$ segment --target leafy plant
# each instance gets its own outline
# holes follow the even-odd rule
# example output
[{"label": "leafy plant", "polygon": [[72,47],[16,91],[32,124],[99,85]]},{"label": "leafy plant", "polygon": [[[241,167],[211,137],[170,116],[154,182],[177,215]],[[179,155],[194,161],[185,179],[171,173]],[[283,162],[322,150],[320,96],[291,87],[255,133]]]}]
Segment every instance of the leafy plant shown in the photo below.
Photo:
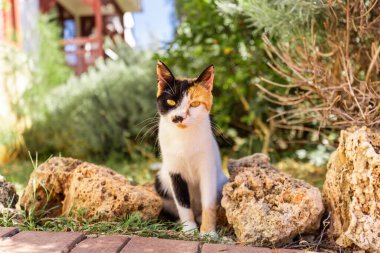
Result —
[{"label": "leafy plant", "polygon": [[261,38],[254,35],[245,17],[241,15],[221,15],[214,0],[208,1],[201,0],[189,1],[180,0],[176,2],[178,18],[181,22],[177,30],[175,38],[166,51],[158,56],[167,64],[174,67],[175,74],[190,77],[198,75],[203,68],[210,64],[215,64],[214,103],[212,112],[214,121],[222,130],[226,141],[221,140],[222,147],[228,148],[229,155],[237,156],[246,155],[260,151],[267,153],[275,151],[276,147],[273,143],[275,134],[281,139],[281,132],[276,133],[266,119],[274,113],[269,110],[269,103],[258,93],[258,89],[254,84],[260,81],[259,77],[263,76],[271,79],[280,80],[278,76],[265,64],[267,60]]},{"label": "leafy plant", "polygon": [[61,83],[66,81],[72,72],[65,62],[64,54],[60,45],[60,28],[55,22],[54,15],[40,15],[38,19],[38,28],[34,32],[38,41],[38,50],[35,52],[27,53],[7,45],[2,45],[0,52],[0,63],[3,67],[0,72],[3,81],[2,85],[5,92],[4,95],[5,101],[9,101],[9,105],[12,111],[7,114],[0,129],[0,134],[2,138],[0,140],[0,164],[10,161],[23,151],[24,143],[22,137],[22,133],[25,128],[30,122],[30,118],[33,118],[37,114],[45,95],[52,89]]},{"label": "leafy plant", "polygon": [[43,155],[49,155],[59,152],[63,155],[84,158],[93,156],[102,157],[106,156],[113,151],[124,152],[129,140],[134,141],[142,127],[139,123],[155,114],[155,106],[154,102],[155,94],[154,74],[155,64],[148,52],[133,51],[129,49],[123,49],[124,54],[117,61],[105,60],[99,60],[93,68],[79,77],[72,77],[65,83],[50,91],[42,101],[33,120],[33,126],[25,132],[24,136],[28,149],[38,152]]},{"label": "leafy plant", "polygon": [[22,126],[21,121],[17,113],[17,105],[18,101],[31,78],[31,70],[27,55],[20,49],[0,42],[0,78],[1,76],[0,85],[0,106],[1,110],[0,121],[0,166],[16,157],[21,152],[23,145],[23,141],[21,136]]},{"label": "leafy plant", "polygon": [[56,18],[54,14],[41,14],[38,19],[38,24],[35,33],[38,40],[38,50],[35,52],[31,52],[29,59],[31,61],[33,78],[32,76],[32,82],[28,89],[24,94],[23,99],[19,105],[19,112],[23,116],[30,117],[34,117],[34,114],[39,114],[37,110],[41,105],[40,103],[44,100],[44,96],[48,94],[53,89],[59,85],[67,81],[73,72],[67,65],[65,61],[65,55],[61,46],[61,28],[56,22]]},{"label": "leafy plant", "polygon": [[[310,1],[315,7],[309,6],[303,11],[305,20],[308,25],[303,33],[298,34],[290,33],[294,37],[288,38],[278,36],[276,41],[264,36],[266,47],[271,60],[272,69],[285,78],[286,82],[277,82],[272,79],[258,85],[268,100],[283,106],[283,110],[278,112],[274,119],[276,125],[286,125],[294,129],[306,126],[311,130],[316,129],[320,132],[333,133],[337,130],[353,126],[365,126],[376,129],[380,129],[379,90],[379,58],[380,52],[379,35],[375,27],[380,26],[379,15],[379,4],[375,1]],[[297,30],[300,24],[288,22],[287,15],[277,15],[278,19],[274,19],[274,24],[288,23],[282,27],[273,25],[271,31],[274,35]],[[239,10],[250,17],[250,23],[259,24],[265,17],[251,14],[258,8],[262,11],[268,10],[260,5],[256,6],[250,0],[243,0],[238,3],[244,3],[245,8]],[[282,5],[275,1],[263,1],[275,11],[281,9]],[[281,93],[268,91],[274,87],[281,87],[286,88],[286,93]],[[290,13],[294,10],[294,6],[287,6],[283,13]],[[297,1],[302,4],[309,1]],[[286,5],[287,1],[282,2]]]},{"label": "leafy plant", "polygon": [[223,14],[235,15],[239,14],[244,16],[255,34],[267,33],[271,36],[289,41],[294,35],[303,35],[309,32],[308,27],[310,27],[311,23],[324,9],[325,5],[322,0],[250,0],[218,0],[217,5]]}]

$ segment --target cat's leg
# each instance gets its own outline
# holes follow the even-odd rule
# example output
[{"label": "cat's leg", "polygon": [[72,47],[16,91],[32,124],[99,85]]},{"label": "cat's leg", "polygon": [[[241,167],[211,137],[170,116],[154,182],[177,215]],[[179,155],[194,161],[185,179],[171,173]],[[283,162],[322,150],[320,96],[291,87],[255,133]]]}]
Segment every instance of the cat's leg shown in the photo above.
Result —
[{"label": "cat's leg", "polygon": [[202,205],[202,212],[201,235],[209,235],[215,237],[217,236],[215,229],[216,225],[216,219],[217,197],[217,176],[215,167],[213,163],[209,159],[205,158],[202,166],[200,178],[201,199]]},{"label": "cat's leg", "polygon": [[200,189],[199,182],[197,183],[189,184],[190,197],[191,201],[191,208],[194,214],[196,222],[199,227],[202,222],[202,217],[201,213],[202,213],[201,194]]},{"label": "cat's leg", "polygon": [[183,230],[186,232],[191,232],[196,230],[197,226],[195,221],[193,212],[191,208],[190,201],[190,197],[188,185],[180,173],[174,173],[170,172],[171,183],[171,187],[174,197],[180,219],[183,224]]},{"label": "cat's leg", "polygon": [[165,174],[161,171],[156,174],[156,176],[154,186],[157,193],[160,195],[163,202],[163,210],[162,210],[160,215],[173,221],[177,221],[178,219],[178,214],[173,197],[171,193],[170,186],[170,177],[168,176],[164,176],[161,174]]}]

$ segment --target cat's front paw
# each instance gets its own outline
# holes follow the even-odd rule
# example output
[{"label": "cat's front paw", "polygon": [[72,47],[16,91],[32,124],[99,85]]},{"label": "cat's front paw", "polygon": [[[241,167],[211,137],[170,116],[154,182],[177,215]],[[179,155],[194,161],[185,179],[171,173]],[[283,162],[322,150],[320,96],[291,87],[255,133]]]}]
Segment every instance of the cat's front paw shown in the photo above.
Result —
[{"label": "cat's front paw", "polygon": [[212,239],[215,240],[219,238],[219,237],[216,231],[211,231],[207,232],[205,231],[201,231],[200,233],[200,237],[208,239]]},{"label": "cat's front paw", "polygon": [[187,221],[183,223],[183,227],[182,231],[186,233],[187,234],[193,234],[197,232],[198,232],[197,224],[195,222]]}]

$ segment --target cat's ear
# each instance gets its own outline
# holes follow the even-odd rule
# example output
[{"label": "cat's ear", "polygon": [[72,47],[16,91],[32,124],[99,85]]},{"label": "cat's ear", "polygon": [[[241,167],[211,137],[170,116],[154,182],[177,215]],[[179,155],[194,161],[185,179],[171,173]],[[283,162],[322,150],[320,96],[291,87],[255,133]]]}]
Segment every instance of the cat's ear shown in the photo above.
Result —
[{"label": "cat's ear", "polygon": [[159,61],[157,63],[157,72],[158,84],[158,88],[157,97],[161,94],[165,87],[165,86],[174,84],[175,78],[171,71],[170,70],[163,62]]},{"label": "cat's ear", "polygon": [[202,72],[198,78],[197,77],[196,83],[202,86],[208,90],[210,92],[211,92],[213,87],[214,73],[214,66],[212,65],[210,65]]}]

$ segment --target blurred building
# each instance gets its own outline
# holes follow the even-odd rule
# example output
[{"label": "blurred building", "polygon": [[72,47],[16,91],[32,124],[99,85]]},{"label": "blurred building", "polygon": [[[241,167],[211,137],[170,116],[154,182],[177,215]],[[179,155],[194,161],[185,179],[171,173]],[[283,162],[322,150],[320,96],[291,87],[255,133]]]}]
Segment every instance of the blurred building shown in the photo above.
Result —
[{"label": "blurred building", "polygon": [[0,41],[13,45],[17,47],[21,47],[28,51],[34,51],[38,46],[38,40],[36,33],[39,12],[46,13],[56,10],[58,21],[63,31],[62,38],[62,47],[65,52],[67,64],[73,67],[77,75],[86,71],[88,67],[94,63],[97,58],[109,55],[112,59],[112,52],[108,51],[103,48],[104,38],[107,36],[114,40],[119,37],[125,40],[131,47],[135,47],[135,40],[132,31],[134,24],[133,17],[130,12],[141,11],[141,7],[140,0],[2,0],[0,7]]}]

